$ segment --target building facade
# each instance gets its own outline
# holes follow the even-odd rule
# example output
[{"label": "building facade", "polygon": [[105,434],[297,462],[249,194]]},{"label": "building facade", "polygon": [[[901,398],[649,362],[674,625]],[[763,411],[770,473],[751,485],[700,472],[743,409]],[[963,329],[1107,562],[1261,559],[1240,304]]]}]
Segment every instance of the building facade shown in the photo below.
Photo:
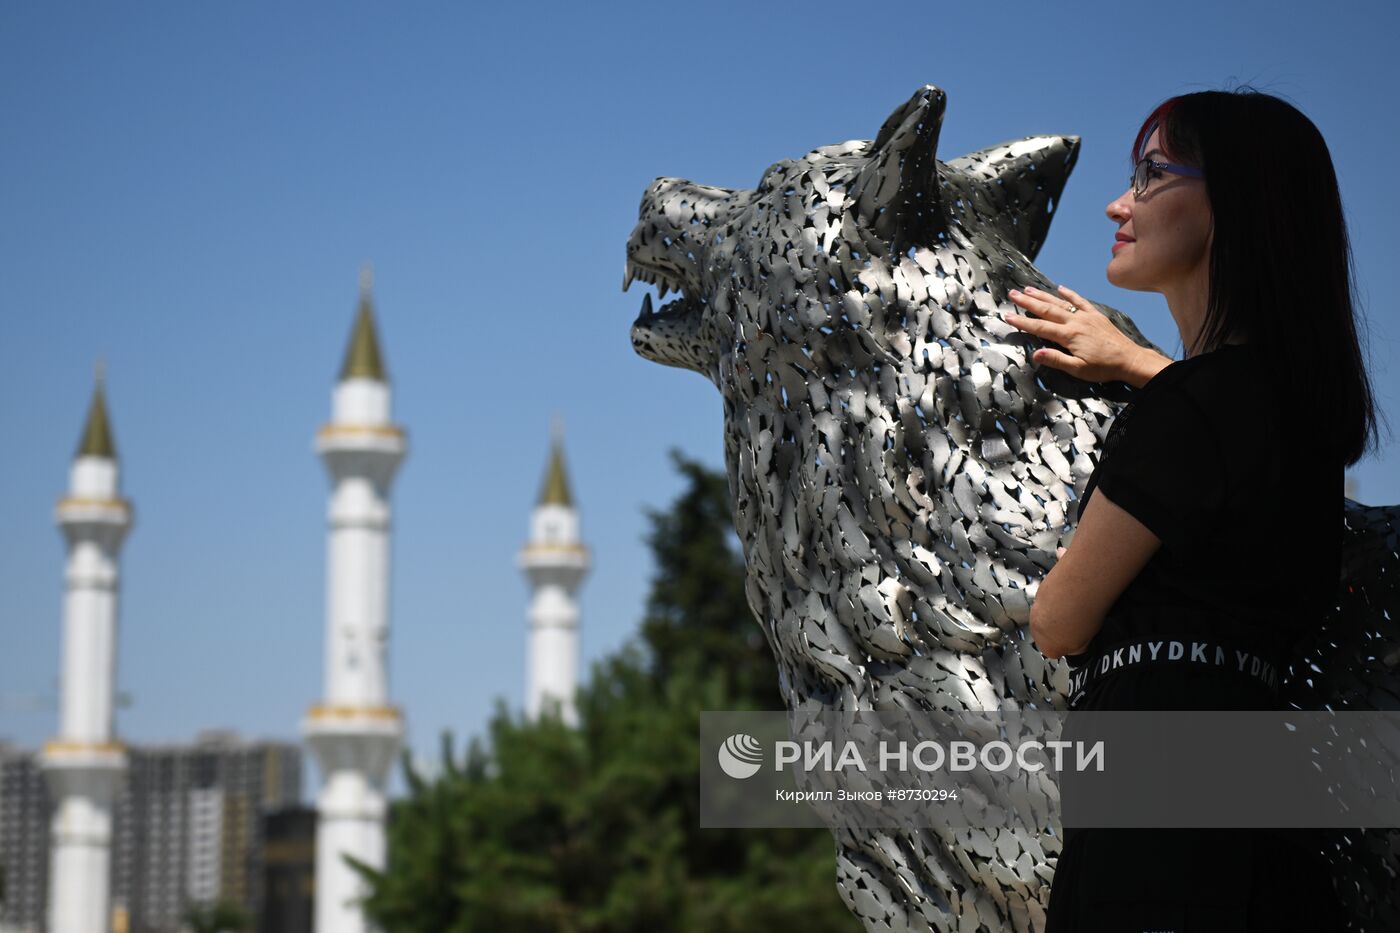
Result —
[{"label": "building facade", "polygon": [[[245,740],[229,732],[206,732],[193,743],[126,747],[128,774],[114,800],[110,871],[103,887],[111,893],[107,921],[95,929],[117,933],[181,933],[189,906],[225,900],[239,905],[252,919],[261,916],[265,900],[264,823],[268,815],[298,806],[301,798],[302,751],[295,743]],[[47,874],[52,849],[47,828],[53,810],[36,754],[10,749],[0,752],[0,863],[5,883],[0,929],[4,933],[37,933],[45,929]]]},{"label": "building facade", "polygon": [[0,745],[0,882],[3,892],[0,902],[0,933],[36,933],[43,928],[47,905],[47,879],[49,867],[49,839],[52,808],[43,772],[33,752],[19,750],[5,743]]},{"label": "building facade", "polygon": [[263,902],[263,822],[265,815],[301,802],[302,751],[295,743],[245,740],[228,731],[202,732],[193,744],[147,746],[130,749],[130,776],[118,804],[113,888],[115,908],[125,911],[130,933],[174,933],[183,929],[183,915],[191,905],[227,901],[238,904],[251,918],[260,915]]},{"label": "building facade", "polygon": [[315,848],[317,813],[313,807],[297,806],[268,813],[264,819],[263,842],[263,906],[256,928],[259,933],[309,933],[313,926],[315,883]]}]

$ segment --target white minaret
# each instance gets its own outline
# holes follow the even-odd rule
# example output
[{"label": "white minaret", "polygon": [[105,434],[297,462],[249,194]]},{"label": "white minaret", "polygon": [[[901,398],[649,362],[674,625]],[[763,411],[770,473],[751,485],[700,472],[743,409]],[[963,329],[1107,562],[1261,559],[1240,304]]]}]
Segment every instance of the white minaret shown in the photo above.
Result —
[{"label": "white minaret", "polygon": [[365,884],[344,859],[347,854],[370,866],[382,869],[385,862],[385,780],[404,733],[401,715],[388,701],[386,653],[389,621],[389,488],[406,451],[404,431],[390,420],[390,391],[373,320],[369,269],[362,273],[359,309],[339,380],[333,393],[333,420],[317,433],[316,446],[330,477],[324,701],[309,711],[302,728],[319,767],[322,784],[318,799],[314,933],[360,933],[373,929],[354,901],[368,893]]},{"label": "white minaret", "polygon": [[71,468],[68,495],[57,502],[56,519],[67,543],[63,621],[60,725],[58,737],[45,745],[41,760],[54,801],[48,900],[48,933],[99,933],[110,929],[110,860],[113,800],[120,787],[127,762],[122,745],[115,740],[114,719],[119,552],[132,522],[131,504],[120,496],[116,452],[105,403],[101,366],[84,430]]},{"label": "white minaret", "polygon": [[532,515],[530,539],[519,555],[519,564],[534,589],[528,613],[526,716],[535,720],[551,703],[558,703],[560,719],[570,726],[578,725],[573,696],[578,684],[579,655],[578,638],[579,614],[575,594],[589,566],[588,550],[580,543],[578,514],[571,498],[564,465],[560,424],[555,420],[550,459],[539,498]]}]

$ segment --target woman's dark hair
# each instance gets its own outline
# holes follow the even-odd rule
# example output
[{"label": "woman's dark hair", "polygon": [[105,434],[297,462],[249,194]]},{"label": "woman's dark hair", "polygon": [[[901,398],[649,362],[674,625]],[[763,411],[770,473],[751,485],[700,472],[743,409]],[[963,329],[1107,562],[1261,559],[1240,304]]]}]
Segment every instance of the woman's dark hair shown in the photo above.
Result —
[{"label": "woman's dark hair", "polygon": [[1170,98],[1157,107],[1142,125],[1133,144],[1132,161],[1135,165],[1152,130],[1160,128],[1161,146],[1169,160],[1197,167],[1203,170],[1213,221],[1209,293],[1204,322],[1190,355],[1215,349],[1226,335],[1240,334],[1262,349],[1280,381],[1280,390],[1306,431],[1333,447],[1349,467],[1378,441],[1375,403],[1358,335],[1354,293],[1354,267],[1338,185],[1328,147],[1313,122],[1288,102],[1248,87],[1231,91],[1203,91]]}]

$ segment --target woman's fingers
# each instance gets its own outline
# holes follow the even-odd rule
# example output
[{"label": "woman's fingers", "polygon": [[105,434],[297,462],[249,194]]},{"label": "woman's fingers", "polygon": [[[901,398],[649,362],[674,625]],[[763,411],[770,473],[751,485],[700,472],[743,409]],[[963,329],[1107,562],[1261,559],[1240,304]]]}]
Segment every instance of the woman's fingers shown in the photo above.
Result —
[{"label": "woman's fingers", "polygon": [[1002,318],[1020,330],[1061,348],[1043,347],[1034,351],[1029,358],[1032,363],[1052,367],[1084,380],[1097,382],[1125,378],[1133,355],[1138,352],[1135,344],[1090,302],[1066,286],[1058,286],[1056,295],[1028,286],[1022,290],[1009,292],[1010,302],[1027,311],[1025,315],[1007,314]]},{"label": "woman's fingers", "polygon": [[1053,339],[1050,332],[1056,325],[1037,317],[1024,315],[1004,314],[1003,319],[1008,323],[1024,332],[1049,339]]},{"label": "woman's fingers", "polygon": [[1061,296],[1069,301],[1076,309],[1090,312],[1101,315],[1097,308],[1089,301],[1067,286],[1061,285],[1057,287]]},{"label": "woman's fingers", "polygon": [[1018,306],[1039,315],[1042,319],[1060,323],[1072,312],[1059,300],[1051,300],[1048,294],[1028,286],[1024,291],[1012,290],[1008,295],[1009,299]]},{"label": "woman's fingers", "polygon": [[1068,333],[1063,327],[1063,322],[1069,317],[1069,313],[1045,300],[1028,293],[1014,290],[1007,296],[1016,306],[1025,310],[1026,314],[1003,314],[1003,320],[1022,331],[1054,343],[1064,344]]},{"label": "woman's fingers", "polygon": [[1075,356],[1050,348],[1036,349],[1032,355],[1032,359],[1034,363],[1048,366],[1078,375],[1085,365],[1085,361]]},{"label": "woman's fingers", "polygon": [[[1021,315],[1004,315],[1004,319],[1019,330],[1057,344],[1065,345],[1070,332],[1061,322],[1071,314],[1061,306],[1036,296],[1044,294],[1028,286],[1025,292],[1012,290],[1008,296],[1013,303],[1037,316]],[[1031,354],[1031,362],[1067,370],[1070,363],[1078,364],[1082,362],[1059,351],[1042,348]]]}]

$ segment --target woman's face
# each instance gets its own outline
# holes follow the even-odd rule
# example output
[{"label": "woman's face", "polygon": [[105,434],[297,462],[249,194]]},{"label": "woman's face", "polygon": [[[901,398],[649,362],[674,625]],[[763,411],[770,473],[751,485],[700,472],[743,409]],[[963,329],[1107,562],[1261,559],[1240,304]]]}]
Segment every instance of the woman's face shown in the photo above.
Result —
[{"label": "woman's face", "polygon": [[[1141,196],[1136,196],[1132,187],[1107,205],[1106,215],[1120,226],[1106,277],[1114,286],[1141,291],[1167,292],[1196,275],[1207,274],[1212,230],[1212,218],[1204,180],[1153,169],[1149,172],[1148,186]],[[1144,156],[1155,161],[1174,163],[1174,159],[1162,151],[1159,130],[1154,130],[1145,144]]]}]

